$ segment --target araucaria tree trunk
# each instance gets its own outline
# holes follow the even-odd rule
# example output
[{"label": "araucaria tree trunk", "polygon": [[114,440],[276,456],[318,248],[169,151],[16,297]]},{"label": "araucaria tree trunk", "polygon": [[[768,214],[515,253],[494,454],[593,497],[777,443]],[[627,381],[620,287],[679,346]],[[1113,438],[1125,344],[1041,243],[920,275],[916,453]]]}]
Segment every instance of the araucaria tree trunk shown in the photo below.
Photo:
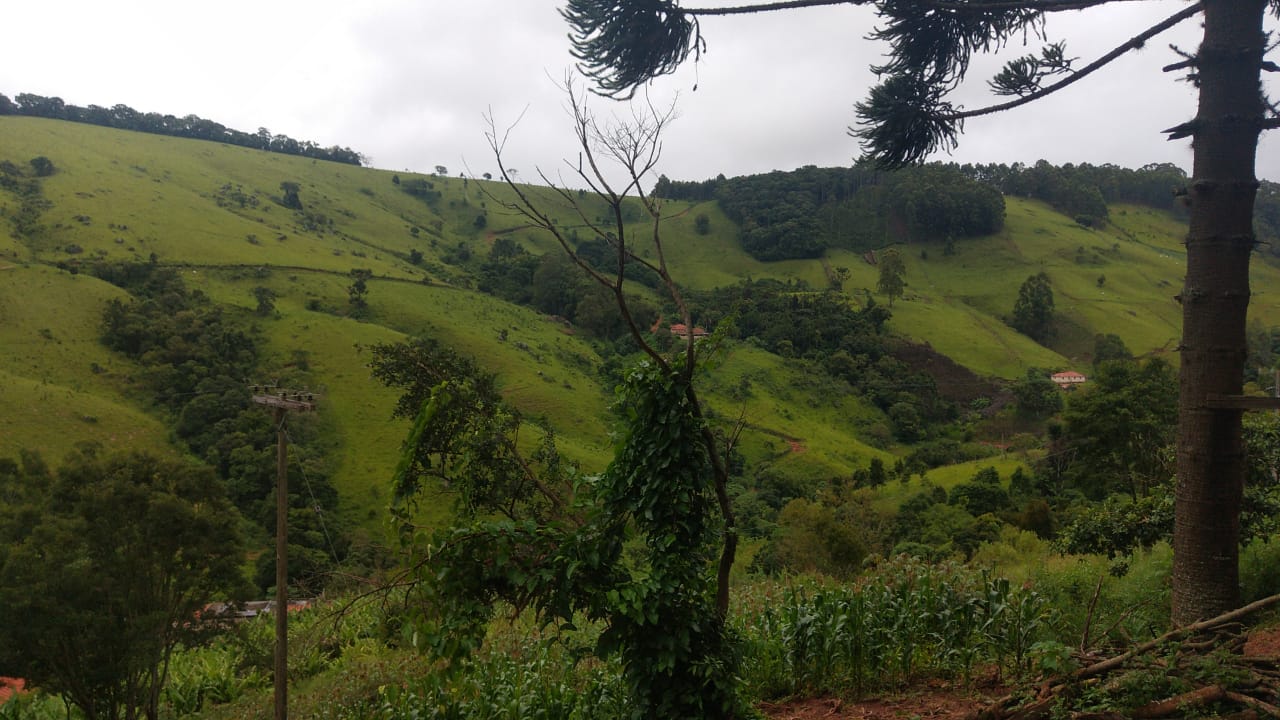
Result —
[{"label": "araucaria tree trunk", "polygon": [[1248,266],[1254,243],[1252,220],[1256,192],[1255,155],[1264,117],[1260,78],[1264,50],[1263,19],[1267,0],[1203,0],[1204,40],[1193,65],[1199,83],[1199,110],[1188,127],[1194,139],[1194,169],[1188,193],[1191,220],[1187,240],[1187,274],[1180,299],[1183,309],[1172,613],[1176,625],[1211,617],[1239,606],[1238,558],[1239,520],[1244,472],[1240,409],[1230,409],[1221,397],[1240,395],[1246,350],[1245,330],[1249,293]]}]

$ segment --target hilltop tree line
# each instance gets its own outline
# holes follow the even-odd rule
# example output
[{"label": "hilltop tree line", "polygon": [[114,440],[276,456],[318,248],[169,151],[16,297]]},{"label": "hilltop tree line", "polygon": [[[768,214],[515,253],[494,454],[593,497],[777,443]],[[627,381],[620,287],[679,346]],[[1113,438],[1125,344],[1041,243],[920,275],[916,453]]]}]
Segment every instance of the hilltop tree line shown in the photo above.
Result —
[{"label": "hilltop tree line", "polygon": [[180,117],[152,112],[143,113],[121,103],[108,107],[93,105],[85,107],[65,103],[60,97],[48,97],[27,93],[19,93],[13,100],[0,93],[0,115],[14,115],[71,121],[114,128],[193,139],[208,140],[255,149],[356,165],[364,165],[366,158],[350,148],[335,146],[326,148],[314,142],[297,140],[282,134],[272,134],[267,128],[259,128],[256,133],[246,133],[194,115]]},{"label": "hilltop tree line", "polygon": [[989,185],[965,177],[955,166],[933,165],[887,173],[864,163],[847,168],[819,168],[811,165],[793,171],[692,182],[673,181],[662,175],[653,189],[654,196],[689,201],[717,201],[727,216],[740,226],[740,240],[745,250],[760,261],[819,257],[829,247],[865,250],[882,247],[898,240],[903,232],[915,238],[942,240],[989,234],[1003,228],[1004,202],[1000,193]]},{"label": "hilltop tree line", "polygon": [[[819,257],[828,246],[860,251],[880,248],[901,240],[950,242],[1000,231],[1003,226],[1004,194],[1040,200],[1085,226],[1099,226],[1108,220],[1110,203],[1130,203],[1185,214],[1182,202],[1189,179],[1184,170],[1170,163],[1150,164],[1137,169],[1084,163],[1056,166],[1042,160],[1030,165],[936,163],[887,171],[865,162],[844,169],[807,166],[793,171],[686,182],[660,177],[652,191],[658,197],[695,202],[716,201],[728,217],[740,226],[740,239],[745,250],[761,261]],[[1270,255],[1280,255],[1280,184],[1263,181],[1257,197],[1255,219],[1258,235]]]}]

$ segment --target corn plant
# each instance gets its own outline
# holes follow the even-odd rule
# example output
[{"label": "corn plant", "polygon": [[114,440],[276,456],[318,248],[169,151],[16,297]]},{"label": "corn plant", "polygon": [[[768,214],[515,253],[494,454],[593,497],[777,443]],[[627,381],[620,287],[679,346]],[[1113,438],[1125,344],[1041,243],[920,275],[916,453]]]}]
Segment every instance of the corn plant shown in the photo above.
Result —
[{"label": "corn plant", "polygon": [[580,720],[629,716],[630,710],[626,688],[619,665],[590,662],[579,663],[549,642],[539,642],[528,653],[516,655],[494,652],[476,654],[452,672],[433,673],[405,686],[385,686],[381,692],[381,704],[371,718],[386,720]]},{"label": "corn plant", "polygon": [[1004,578],[985,578],[984,609],[988,620],[983,625],[983,638],[995,653],[1001,667],[1020,673],[1030,671],[1033,646],[1041,639],[1052,616],[1046,600],[1033,590],[1028,589],[1018,592],[1011,590],[1009,581]]},{"label": "corn plant", "polygon": [[1049,628],[1050,616],[1044,600],[1038,594],[954,565],[931,566],[908,560],[897,560],[856,586],[792,589],[770,607],[742,612],[738,618],[738,632],[745,639],[744,683],[756,697],[773,697],[800,692],[851,692],[858,695],[911,682],[923,676],[959,676],[968,678],[976,664],[985,659],[1017,670],[1029,667],[1033,647]]}]

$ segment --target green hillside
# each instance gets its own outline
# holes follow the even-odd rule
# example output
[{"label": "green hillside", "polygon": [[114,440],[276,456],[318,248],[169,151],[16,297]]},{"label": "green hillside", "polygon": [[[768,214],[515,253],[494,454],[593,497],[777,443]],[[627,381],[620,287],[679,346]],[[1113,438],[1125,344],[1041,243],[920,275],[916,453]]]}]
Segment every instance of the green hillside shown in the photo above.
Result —
[{"label": "green hillside", "polygon": [[[104,304],[127,294],[88,273],[95,262],[131,261],[178,269],[184,281],[259,330],[265,343],[264,379],[292,377],[302,365],[321,399],[319,426],[326,437],[332,477],[348,519],[378,528],[390,476],[408,423],[390,418],[397,393],[370,378],[368,345],[433,335],[496,373],[504,395],[527,417],[549,421],[566,453],[593,471],[610,458],[608,409],[612,393],[599,352],[577,328],[476,290],[476,264],[499,238],[510,238],[533,255],[559,250],[499,206],[509,191],[498,182],[394,173],[222,145],[34,118],[0,117],[0,163],[8,162],[22,181],[0,190],[0,455],[31,447],[55,460],[84,440],[126,447],[169,448],[166,415],[138,391],[133,362],[99,344]],[[1182,228],[1168,215],[1137,206],[1114,207],[1105,229],[1087,229],[1039,202],[1007,197],[1007,222],[998,234],[958,243],[953,255],[928,242],[900,246],[907,267],[905,296],[893,303],[890,331],[931,347],[981,376],[1012,379],[1032,368],[1086,368],[1096,333],[1116,333],[1138,354],[1162,354],[1176,363]],[[871,431],[884,416],[864,399],[813,379],[808,369],[746,343],[730,344],[707,385],[714,414],[747,424],[740,447],[747,463],[814,480],[850,474],[876,456],[887,461],[906,452]],[[748,277],[822,290],[832,268],[849,268],[844,290],[856,307],[876,284],[877,269],[859,253],[830,249],[822,259],[759,262],[740,250],[735,227],[714,203],[668,202],[664,241],[676,280],[694,290],[733,285]],[[1043,270],[1053,279],[1060,329],[1050,348],[1041,347],[1004,324],[1022,281]],[[1280,281],[1276,268],[1256,262],[1254,315],[1269,325],[1280,323],[1280,299],[1265,291]],[[371,270],[364,317],[350,317],[349,288],[354,268]],[[255,315],[255,287],[275,293],[274,314]],[[31,178],[29,160],[48,157],[57,171],[47,177]],[[302,209],[285,207],[285,184],[294,184]],[[559,224],[571,229],[582,222],[561,207]],[[696,216],[707,215],[710,232],[698,234]],[[534,188],[551,208],[553,196]]]}]

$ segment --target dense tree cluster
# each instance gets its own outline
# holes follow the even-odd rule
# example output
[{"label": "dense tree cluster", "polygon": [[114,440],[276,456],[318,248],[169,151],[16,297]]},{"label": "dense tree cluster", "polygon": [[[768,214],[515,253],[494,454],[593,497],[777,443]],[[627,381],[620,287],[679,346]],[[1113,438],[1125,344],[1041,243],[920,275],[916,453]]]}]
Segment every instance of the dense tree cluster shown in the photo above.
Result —
[{"label": "dense tree cluster", "polygon": [[854,356],[864,356],[873,361],[885,353],[884,326],[890,316],[888,309],[873,302],[860,309],[851,308],[844,297],[835,293],[815,292],[803,285],[772,280],[745,280],[736,285],[705,291],[689,293],[695,311],[714,327],[723,318],[732,315],[732,336],[743,340],[752,339],[771,352],[788,357],[820,358],[842,350]]},{"label": "dense tree cluster", "polygon": [[886,413],[898,438],[911,443],[928,437],[932,425],[953,418],[955,408],[940,397],[935,381],[926,373],[911,368],[892,356],[892,343],[884,328],[891,311],[871,300],[863,308],[853,309],[842,294],[826,292],[815,292],[802,285],[786,284],[771,280],[759,280],[708,291],[687,294],[698,316],[715,329],[724,318],[732,319],[726,326],[728,337],[754,343],[779,356],[809,360],[824,374],[847,384]]},{"label": "dense tree cluster", "polygon": [[716,200],[729,218],[740,226],[740,240],[745,250],[760,260],[819,257],[828,246],[862,250],[882,247],[900,238],[895,228],[902,227],[915,240],[941,240],[990,234],[1003,227],[1004,203],[1000,193],[987,184],[968,178],[953,165],[931,165],[888,173],[862,163],[849,168],[818,168],[810,165],[794,171],[693,182],[677,182],[661,176],[653,189],[656,196],[693,201]]},{"label": "dense tree cluster", "polygon": [[1177,383],[1173,368],[1163,360],[1153,359],[1144,363],[1128,360],[1107,361],[1095,368],[1087,388],[1073,394],[1063,413],[1063,427],[1049,450],[1052,458],[1044,468],[1060,482],[1080,490],[1096,500],[1114,493],[1125,493],[1136,499],[1173,475],[1171,447],[1177,418]]},{"label": "dense tree cluster", "polygon": [[[1103,554],[1115,558],[1172,538],[1174,517],[1174,488],[1171,474],[1165,474],[1148,486],[1140,497],[1113,495],[1100,504],[1076,514],[1056,539],[1056,544],[1066,552]],[[1280,527],[1280,417],[1269,413],[1255,413],[1244,416],[1243,435],[1249,461],[1240,522],[1242,543],[1272,538]]]},{"label": "dense tree cluster", "polygon": [[336,146],[325,148],[311,141],[299,141],[282,134],[273,134],[265,128],[259,128],[256,133],[249,133],[226,127],[216,122],[193,115],[180,117],[152,112],[143,113],[120,103],[109,108],[96,105],[85,107],[68,104],[58,97],[46,97],[28,93],[19,93],[13,100],[0,94],[0,115],[18,115],[70,121],[128,130],[195,139],[215,141],[233,145],[354,165],[364,165],[365,158],[353,149]]},{"label": "dense tree cluster", "polygon": [[[662,175],[653,189],[658,197],[695,202],[718,201],[728,216],[741,225],[743,248],[761,260],[819,256],[827,246],[861,250],[879,248],[902,237],[894,233],[906,231],[912,240],[952,240],[995,232],[1003,226],[1003,194],[1041,200],[1084,225],[1095,226],[1107,221],[1111,203],[1131,203],[1182,214],[1187,211],[1180,201],[1189,180],[1186,171],[1171,163],[1156,163],[1133,169],[1113,165],[1065,164],[1058,167],[1042,160],[1032,164],[935,164],[887,171],[862,163],[849,168],[820,168],[809,166],[793,171],[729,178],[723,175],[703,181],[674,181]],[[1280,257],[1280,185],[1263,180],[1255,204],[1255,221],[1264,252]]]},{"label": "dense tree cluster", "polygon": [[[514,238],[503,235],[495,238],[488,254],[481,261],[477,270],[477,289],[511,302],[532,307],[541,312],[567,320],[597,340],[612,342],[622,340],[625,348],[627,330],[620,315],[615,311],[611,293],[595,284],[564,253],[554,252],[538,255],[529,252]],[[584,262],[602,272],[612,272],[616,267],[616,257],[607,240],[597,239],[577,241],[576,253]],[[655,288],[660,283],[654,271],[639,264],[629,263],[624,268],[625,279]],[[651,303],[637,298],[632,301],[636,320],[647,327],[658,317],[658,311]]]},{"label": "dense tree cluster", "polygon": [[43,227],[40,221],[43,213],[52,207],[52,202],[43,195],[42,179],[56,172],[56,167],[47,157],[39,156],[31,159],[27,165],[28,170],[7,160],[0,161],[0,189],[14,194],[19,201],[16,207],[0,207],[0,216],[7,216],[17,237],[32,238],[42,233]]},{"label": "dense tree cluster", "polygon": [[[245,379],[256,376],[259,350],[256,337],[200,292],[187,289],[177,271],[154,264],[120,263],[98,265],[95,274],[131,293],[131,301],[109,300],[103,315],[102,343],[140,363],[145,368],[139,384],[172,419],[174,435],[197,457],[209,464],[225,483],[234,505],[268,537],[274,535],[275,439],[270,413],[251,402]],[[314,588],[349,545],[336,512],[338,500],[323,460],[317,456],[315,430],[304,421],[291,426],[292,450],[300,459],[290,465],[290,577],[296,583]],[[255,580],[263,590],[275,583],[271,553],[262,553]]]}]

